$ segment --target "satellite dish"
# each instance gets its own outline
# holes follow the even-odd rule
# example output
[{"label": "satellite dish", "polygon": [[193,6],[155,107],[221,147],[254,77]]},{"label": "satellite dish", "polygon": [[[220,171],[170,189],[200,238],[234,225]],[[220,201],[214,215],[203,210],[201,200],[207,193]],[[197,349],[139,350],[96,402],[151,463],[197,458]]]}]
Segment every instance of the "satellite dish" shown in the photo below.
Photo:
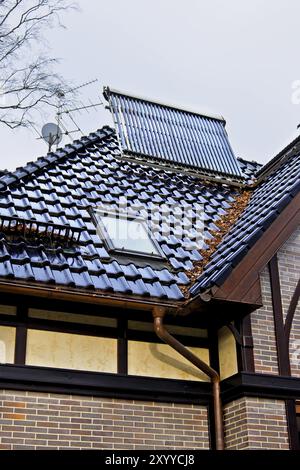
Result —
[{"label": "satellite dish", "polygon": [[52,145],[57,145],[61,142],[62,138],[62,133],[58,125],[54,123],[48,123],[43,126],[41,133],[43,138],[49,145],[49,153],[51,150]]}]

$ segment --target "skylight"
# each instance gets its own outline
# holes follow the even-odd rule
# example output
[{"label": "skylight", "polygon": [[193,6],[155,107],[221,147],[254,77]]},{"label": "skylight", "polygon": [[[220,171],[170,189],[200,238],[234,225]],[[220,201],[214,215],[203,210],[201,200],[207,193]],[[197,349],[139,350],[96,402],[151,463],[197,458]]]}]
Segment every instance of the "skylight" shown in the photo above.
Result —
[{"label": "skylight", "polygon": [[139,217],[135,218],[118,213],[104,211],[100,209],[96,210],[97,228],[98,228],[100,237],[106,242],[109,250],[119,253],[136,255],[148,257],[161,258],[164,256],[157,242],[152,236],[149,228],[145,220]]}]

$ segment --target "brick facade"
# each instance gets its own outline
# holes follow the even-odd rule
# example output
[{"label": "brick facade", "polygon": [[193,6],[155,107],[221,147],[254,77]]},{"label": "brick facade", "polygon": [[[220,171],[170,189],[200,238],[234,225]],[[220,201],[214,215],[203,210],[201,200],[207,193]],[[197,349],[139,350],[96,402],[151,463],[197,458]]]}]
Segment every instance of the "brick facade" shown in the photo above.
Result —
[{"label": "brick facade", "polygon": [[268,268],[267,267],[262,271],[260,280],[262,293],[263,307],[255,311],[251,315],[251,322],[254,348],[253,352],[254,354],[255,372],[259,373],[278,374],[278,369],[277,354],[275,334],[273,313],[271,292],[270,279]]},{"label": "brick facade", "polygon": [[278,253],[278,262],[280,275],[281,291],[282,302],[284,319],[285,319],[291,298],[292,295],[296,287],[299,278],[300,268],[300,226],[292,235],[289,239],[283,246]]},{"label": "brick facade", "polygon": [[289,450],[289,440],[287,428],[285,403],[284,401],[267,399],[245,397],[228,404],[224,408],[225,439],[226,449],[237,450],[252,450],[256,449],[281,450]]},{"label": "brick facade", "polygon": [[74,396],[29,392],[19,392],[3,390],[0,393],[0,449],[104,449],[209,449],[208,421],[207,410],[205,406],[147,402],[94,397]]},{"label": "brick facade", "polygon": [[[251,320],[254,348],[255,372],[259,373],[278,374],[278,367],[272,303],[270,280],[268,268],[266,267],[261,274],[261,285],[262,291],[263,307],[259,309],[251,314]],[[280,281],[283,312],[283,319],[285,319],[291,299],[299,278],[300,268],[300,226],[277,253]],[[292,375],[300,377],[300,305],[298,304],[291,331],[290,342],[290,352]]]},{"label": "brick facade", "polygon": [[[284,400],[253,398],[243,398],[226,405],[224,410],[225,416],[226,448],[231,449],[289,449],[289,440],[287,430],[287,420],[285,404]],[[262,292],[263,307],[251,314],[251,322],[254,347],[253,351],[254,355],[255,373],[273,374],[278,375],[278,363],[271,291],[270,278],[268,266],[262,272],[260,276]],[[283,313],[283,319],[285,319],[291,299],[299,278],[300,266],[300,227],[296,231],[282,247],[277,254],[281,290]],[[290,341],[290,351],[292,375],[300,377],[300,305],[298,304],[292,327]]]},{"label": "brick facade", "polygon": [[[282,248],[278,254],[278,260],[280,272],[281,286],[281,290],[284,318],[287,312],[290,301],[297,284],[299,278],[300,268],[300,226],[297,231],[292,235],[288,241]],[[291,329],[290,342],[290,353],[291,373],[293,376],[300,377],[300,303],[298,303]]]}]

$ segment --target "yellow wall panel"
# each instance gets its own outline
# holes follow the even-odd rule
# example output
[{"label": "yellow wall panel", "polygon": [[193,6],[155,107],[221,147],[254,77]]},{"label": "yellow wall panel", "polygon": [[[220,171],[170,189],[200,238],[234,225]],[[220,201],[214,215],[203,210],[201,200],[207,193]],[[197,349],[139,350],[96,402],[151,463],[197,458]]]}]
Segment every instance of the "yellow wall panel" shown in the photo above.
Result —
[{"label": "yellow wall panel", "polygon": [[32,330],[28,330],[27,343],[26,364],[31,365],[82,370],[108,372],[117,372],[117,339],[104,338],[64,333],[48,331]]},{"label": "yellow wall panel", "polygon": [[222,327],[218,333],[219,353],[220,375],[222,380],[235,374],[238,372],[237,359],[236,346],[236,342],[234,337],[230,330],[226,327]]},{"label": "yellow wall panel", "polygon": [[[161,344],[136,341],[128,341],[128,373],[132,375],[147,376],[165,378],[171,378],[184,380],[209,381],[208,377],[200,371],[169,346],[165,344]],[[205,362],[209,364],[209,353],[207,349],[193,347],[189,347],[190,350]]]},{"label": "yellow wall panel", "polygon": [[4,326],[0,326],[0,363],[14,363],[15,341],[15,328],[13,327]]}]

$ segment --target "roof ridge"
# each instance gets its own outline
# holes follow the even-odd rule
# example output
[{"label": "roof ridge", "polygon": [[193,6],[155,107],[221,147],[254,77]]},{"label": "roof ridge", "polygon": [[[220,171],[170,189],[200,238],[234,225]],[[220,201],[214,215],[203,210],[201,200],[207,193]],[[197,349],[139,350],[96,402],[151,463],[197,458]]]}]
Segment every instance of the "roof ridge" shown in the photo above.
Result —
[{"label": "roof ridge", "polygon": [[294,156],[296,152],[300,150],[299,146],[300,142],[300,134],[286,146],[277,154],[270,160],[264,165],[260,168],[256,174],[257,178],[257,184],[279,168],[282,165],[290,158]]},{"label": "roof ridge", "polygon": [[115,132],[110,126],[106,125],[101,128],[72,142],[72,144],[68,144],[63,147],[58,149],[54,152],[51,152],[44,156],[39,157],[34,161],[29,162],[13,171],[1,176],[0,181],[0,192],[4,191],[11,185],[18,182],[24,178],[33,174],[37,171],[45,168],[51,164],[58,161],[66,156],[78,151],[93,143],[111,135]]}]

